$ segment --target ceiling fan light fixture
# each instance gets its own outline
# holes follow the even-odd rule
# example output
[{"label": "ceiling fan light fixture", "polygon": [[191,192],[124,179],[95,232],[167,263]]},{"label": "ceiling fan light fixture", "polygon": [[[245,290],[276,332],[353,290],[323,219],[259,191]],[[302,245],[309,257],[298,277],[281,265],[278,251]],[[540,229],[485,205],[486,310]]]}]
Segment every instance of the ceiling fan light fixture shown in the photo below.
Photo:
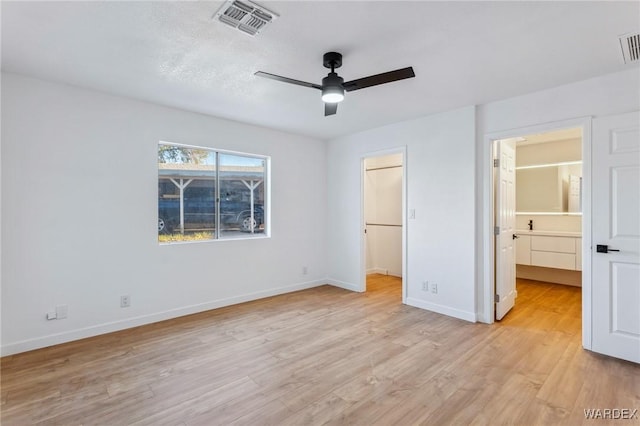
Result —
[{"label": "ceiling fan light fixture", "polygon": [[322,83],[322,98],[323,102],[328,103],[338,103],[344,100],[344,94],[343,79],[336,74],[335,72],[331,72],[327,77],[323,78]]},{"label": "ceiling fan light fixture", "polygon": [[357,79],[345,82],[334,70],[342,66],[342,55],[337,52],[328,52],[323,55],[323,66],[330,69],[329,75],[322,79],[322,85],[311,83],[261,71],[254,72],[254,75],[282,82],[310,88],[320,90],[322,94],[321,98],[324,103],[324,113],[325,117],[335,115],[337,112],[338,103],[344,100],[345,93],[370,87],[415,77],[415,74],[412,67],[408,67]]},{"label": "ceiling fan light fixture", "polygon": [[331,87],[323,89],[322,97],[322,101],[326,103],[338,103],[344,100],[344,90],[340,87]]}]

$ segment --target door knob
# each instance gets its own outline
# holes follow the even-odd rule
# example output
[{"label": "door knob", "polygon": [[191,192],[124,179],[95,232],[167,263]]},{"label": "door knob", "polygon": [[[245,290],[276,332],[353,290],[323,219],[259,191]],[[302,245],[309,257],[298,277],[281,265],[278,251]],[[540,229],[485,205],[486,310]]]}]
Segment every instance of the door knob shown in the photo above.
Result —
[{"label": "door knob", "polygon": [[612,249],[607,245],[597,245],[596,247],[596,251],[599,253],[617,252],[621,251],[617,249]]},{"label": "door knob", "polygon": [[519,238],[520,237],[515,234],[513,234],[512,237],[513,241],[514,240]]}]

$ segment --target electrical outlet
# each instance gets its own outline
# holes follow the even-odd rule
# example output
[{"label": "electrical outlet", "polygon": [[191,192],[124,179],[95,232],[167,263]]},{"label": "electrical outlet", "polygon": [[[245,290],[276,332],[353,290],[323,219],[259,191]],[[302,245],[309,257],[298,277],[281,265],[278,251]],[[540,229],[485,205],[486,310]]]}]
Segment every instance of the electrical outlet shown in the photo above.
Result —
[{"label": "electrical outlet", "polygon": [[59,305],[55,307],[55,311],[56,319],[63,319],[67,318],[68,312],[68,306],[66,305]]},{"label": "electrical outlet", "polygon": [[303,266],[302,271],[303,275],[307,275],[308,273],[308,268],[307,266]]},{"label": "electrical outlet", "polygon": [[56,313],[54,312],[48,312],[46,315],[46,319],[49,320],[55,320],[56,318]]},{"label": "electrical outlet", "polygon": [[437,283],[431,283],[431,292],[437,295],[438,291]]},{"label": "electrical outlet", "polygon": [[130,296],[128,295],[122,295],[120,299],[120,307],[123,308],[130,307]]},{"label": "electrical outlet", "polygon": [[429,291],[429,285],[428,281],[423,281],[422,284],[422,291]]}]

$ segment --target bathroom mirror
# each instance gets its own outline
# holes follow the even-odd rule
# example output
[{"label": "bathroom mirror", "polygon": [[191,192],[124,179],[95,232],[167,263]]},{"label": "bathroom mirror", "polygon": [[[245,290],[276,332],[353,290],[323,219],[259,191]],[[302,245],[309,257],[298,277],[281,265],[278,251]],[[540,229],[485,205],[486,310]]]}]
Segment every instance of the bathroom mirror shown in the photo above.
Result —
[{"label": "bathroom mirror", "polygon": [[516,213],[523,213],[535,212],[540,213],[581,213],[582,177],[582,162],[570,162],[521,167],[516,167]]}]

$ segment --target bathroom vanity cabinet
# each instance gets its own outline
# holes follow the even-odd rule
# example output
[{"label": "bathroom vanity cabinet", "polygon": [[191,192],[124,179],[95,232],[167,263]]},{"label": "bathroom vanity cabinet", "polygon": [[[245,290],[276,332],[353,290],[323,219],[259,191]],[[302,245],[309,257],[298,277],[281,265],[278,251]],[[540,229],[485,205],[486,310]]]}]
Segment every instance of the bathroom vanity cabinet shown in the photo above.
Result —
[{"label": "bathroom vanity cabinet", "polygon": [[582,243],[580,233],[564,232],[522,231],[518,231],[516,235],[519,237],[516,241],[516,263],[522,265],[526,265],[578,271],[582,270]]}]

